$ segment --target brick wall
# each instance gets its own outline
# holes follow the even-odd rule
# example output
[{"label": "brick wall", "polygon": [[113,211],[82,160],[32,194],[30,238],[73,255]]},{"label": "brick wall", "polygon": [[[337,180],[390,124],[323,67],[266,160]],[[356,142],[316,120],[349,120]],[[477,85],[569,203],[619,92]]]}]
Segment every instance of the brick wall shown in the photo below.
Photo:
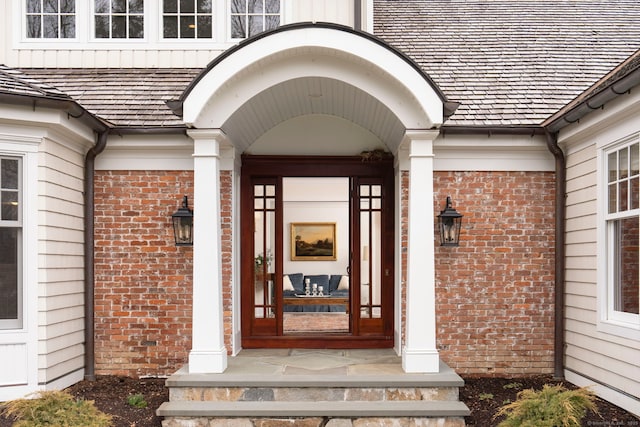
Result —
[{"label": "brick wall", "polygon": [[96,373],[138,376],[171,374],[186,361],[191,345],[192,266],[192,247],[175,247],[170,217],[180,206],[183,195],[189,195],[192,208],[193,177],[191,172],[137,171],[97,171],[95,179],[95,327]]},{"label": "brick wall", "polygon": [[460,247],[436,247],[437,336],[440,353],[444,361],[461,373],[521,375],[552,372],[553,363],[554,273],[554,175],[550,173],[504,172],[437,172],[434,180],[436,213],[443,209],[446,195],[452,196],[453,207],[464,215]]},{"label": "brick wall", "polygon": [[[551,372],[553,364],[553,301],[554,177],[552,173],[476,172],[438,172],[435,176],[435,213],[443,208],[445,197],[451,194],[454,208],[464,215],[460,248],[436,247],[436,267],[438,346],[443,359],[461,373],[500,374],[526,374]],[[170,374],[185,363],[191,346],[192,248],[174,246],[170,216],[179,206],[183,194],[192,195],[193,177],[192,172],[98,171],[95,178],[96,194],[96,370],[98,374],[120,374],[137,376]],[[221,218],[222,234],[224,335],[226,348],[231,350],[232,300],[231,290],[232,228],[232,174],[224,170],[221,174]],[[402,172],[402,242],[406,245],[406,212],[408,173]],[[406,251],[401,251],[402,272],[406,272]]]}]

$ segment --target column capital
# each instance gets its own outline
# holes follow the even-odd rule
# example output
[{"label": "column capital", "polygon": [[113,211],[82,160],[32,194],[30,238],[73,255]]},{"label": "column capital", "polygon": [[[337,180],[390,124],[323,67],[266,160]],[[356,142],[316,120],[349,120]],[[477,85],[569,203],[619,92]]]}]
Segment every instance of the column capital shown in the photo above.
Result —
[{"label": "column capital", "polygon": [[196,128],[192,129],[188,129],[186,134],[194,140],[214,140],[221,144],[230,143],[229,139],[222,129],[209,129]]},{"label": "column capital", "polygon": [[440,134],[440,130],[436,129],[407,129],[404,134],[402,144],[408,143],[414,141],[432,141],[436,139]]}]

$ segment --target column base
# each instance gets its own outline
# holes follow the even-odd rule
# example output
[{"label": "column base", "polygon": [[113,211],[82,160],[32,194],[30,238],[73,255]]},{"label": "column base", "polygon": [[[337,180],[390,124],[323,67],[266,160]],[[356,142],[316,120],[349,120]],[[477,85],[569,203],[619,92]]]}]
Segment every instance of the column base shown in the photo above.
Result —
[{"label": "column base", "polygon": [[402,355],[402,366],[405,373],[438,373],[440,361],[438,350],[413,350],[405,348],[404,347]]},{"label": "column base", "polygon": [[193,350],[189,353],[189,373],[223,373],[227,367],[227,352],[225,347],[222,347],[219,351],[207,350],[203,351]]}]

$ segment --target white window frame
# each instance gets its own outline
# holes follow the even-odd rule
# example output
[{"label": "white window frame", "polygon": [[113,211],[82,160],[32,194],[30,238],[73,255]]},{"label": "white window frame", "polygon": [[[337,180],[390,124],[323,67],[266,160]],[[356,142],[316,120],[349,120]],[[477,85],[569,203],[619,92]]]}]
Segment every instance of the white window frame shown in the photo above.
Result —
[{"label": "white window frame", "polygon": [[626,313],[615,310],[615,284],[616,260],[615,256],[616,250],[613,237],[615,223],[612,221],[627,218],[640,217],[640,209],[633,209],[609,214],[608,183],[608,154],[616,152],[635,143],[640,143],[640,132],[599,148],[597,154],[598,165],[597,182],[599,199],[598,206],[598,220],[597,224],[599,268],[598,277],[598,329],[604,332],[631,339],[640,339],[640,314]]},{"label": "white window frame", "polygon": [[17,220],[3,220],[0,216],[0,228],[10,228],[18,230],[17,245],[17,319],[0,319],[0,330],[22,329],[24,322],[24,305],[23,274],[23,246],[22,242],[23,238],[23,209],[24,173],[23,160],[22,156],[11,155],[7,155],[0,152],[0,160],[7,159],[18,161],[18,216]]},{"label": "white window frame", "polygon": [[[15,22],[20,22],[20,25],[13,26],[13,48],[19,50],[47,50],[51,49],[60,50],[105,50],[139,50],[143,51],[166,50],[193,50],[196,45],[196,49],[223,50],[243,39],[231,39],[230,16],[230,0],[214,0],[213,17],[213,39],[165,39],[163,35],[162,14],[162,5],[160,0],[144,0],[144,38],[134,39],[95,38],[94,5],[94,0],[76,0],[76,37],[72,39],[41,39],[26,38],[26,2],[22,0],[8,0],[11,5],[11,12]],[[293,2],[280,0],[280,26],[286,25],[293,18]]]}]

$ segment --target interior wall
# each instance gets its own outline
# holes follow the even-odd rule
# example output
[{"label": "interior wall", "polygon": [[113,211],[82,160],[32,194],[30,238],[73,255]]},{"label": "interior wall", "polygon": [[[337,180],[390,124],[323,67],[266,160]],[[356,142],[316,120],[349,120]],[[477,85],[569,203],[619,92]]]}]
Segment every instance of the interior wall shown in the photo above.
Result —
[{"label": "interior wall", "polygon": [[[284,244],[283,263],[284,273],[325,274],[347,274],[347,267],[349,263],[349,178],[283,178]],[[299,222],[336,222],[336,261],[291,261],[291,223]]]}]

